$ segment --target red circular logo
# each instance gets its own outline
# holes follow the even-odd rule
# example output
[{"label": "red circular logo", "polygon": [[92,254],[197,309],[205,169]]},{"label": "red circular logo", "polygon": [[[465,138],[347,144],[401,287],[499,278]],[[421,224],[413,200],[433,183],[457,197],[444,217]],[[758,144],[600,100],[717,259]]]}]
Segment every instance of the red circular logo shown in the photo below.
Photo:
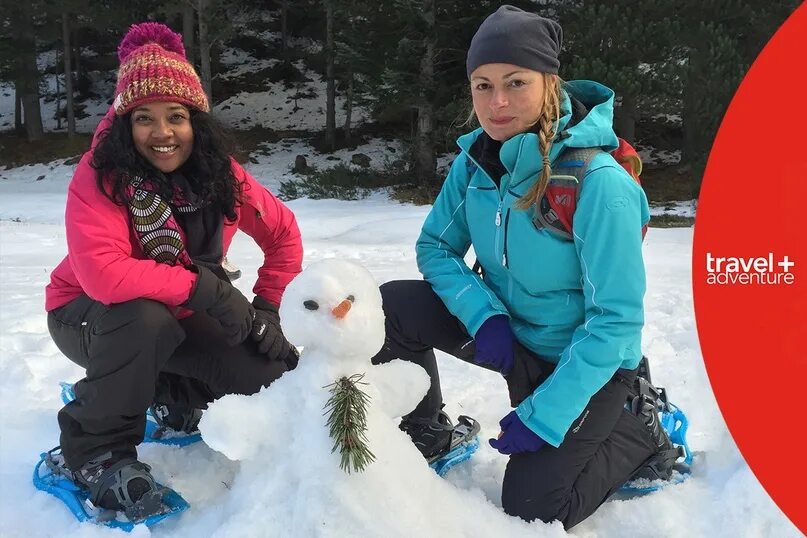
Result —
[{"label": "red circular logo", "polygon": [[742,454],[768,493],[802,532],[807,532],[807,509],[801,491],[807,478],[807,468],[803,456],[807,432],[804,408],[807,376],[807,108],[807,68],[804,63],[807,50],[807,5],[802,5],[773,36],[745,77],[728,110],[716,138],[704,177],[696,219],[693,258],[693,287],[699,337],[706,366],[721,411]]}]

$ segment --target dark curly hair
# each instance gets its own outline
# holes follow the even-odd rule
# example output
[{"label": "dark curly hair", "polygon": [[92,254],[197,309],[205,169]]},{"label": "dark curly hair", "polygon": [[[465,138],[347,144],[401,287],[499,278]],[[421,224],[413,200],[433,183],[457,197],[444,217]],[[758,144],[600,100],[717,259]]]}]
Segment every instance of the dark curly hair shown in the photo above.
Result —
[{"label": "dark curly hair", "polygon": [[[207,113],[190,109],[190,119],[194,136],[193,148],[188,159],[179,169],[186,177],[195,193],[203,199],[219,206],[224,216],[230,221],[236,220],[235,207],[240,204],[241,187],[232,171],[230,157],[233,144],[223,127]],[[153,181],[157,194],[169,201],[173,194],[173,188],[165,175],[154,167],[136,150],[131,131],[131,113],[114,117],[111,127],[102,134],[99,142],[94,149],[91,164],[99,172],[97,180],[98,188],[113,202],[120,205],[128,205],[127,184],[130,177],[139,176]]]}]

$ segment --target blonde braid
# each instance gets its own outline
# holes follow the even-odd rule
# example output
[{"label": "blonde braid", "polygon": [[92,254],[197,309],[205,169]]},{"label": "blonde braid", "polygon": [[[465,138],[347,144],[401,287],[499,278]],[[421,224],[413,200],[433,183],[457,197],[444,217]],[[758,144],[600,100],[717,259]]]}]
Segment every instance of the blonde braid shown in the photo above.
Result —
[{"label": "blonde braid", "polygon": [[521,209],[527,209],[540,201],[546,190],[551,174],[549,155],[555,135],[554,126],[560,114],[560,80],[557,75],[544,73],[545,88],[543,105],[541,114],[537,122],[539,126],[539,150],[542,156],[543,165],[538,179],[518,202],[517,207]]}]

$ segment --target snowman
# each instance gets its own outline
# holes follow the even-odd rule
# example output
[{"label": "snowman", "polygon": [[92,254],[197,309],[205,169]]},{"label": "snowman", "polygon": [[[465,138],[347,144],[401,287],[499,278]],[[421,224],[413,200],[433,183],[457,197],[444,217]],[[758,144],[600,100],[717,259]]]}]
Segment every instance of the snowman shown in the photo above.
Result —
[{"label": "snowman", "polygon": [[[296,499],[292,504],[305,502],[307,508],[315,507],[323,522],[328,521],[362,492],[377,490],[381,492],[397,483],[410,482],[412,473],[428,481],[440,481],[408,438],[397,426],[400,417],[413,410],[424,396],[430,380],[422,367],[399,360],[380,365],[371,364],[370,359],[384,344],[384,317],[377,283],[366,269],[354,263],[338,259],[327,259],[310,265],[290,283],[285,291],[280,310],[282,326],[288,340],[303,348],[297,368],[254,395],[228,395],[211,404],[199,426],[206,444],[233,460],[241,461],[241,467],[230,487],[232,504],[242,510],[249,506],[268,514],[278,507],[278,499]],[[367,397],[365,439],[373,457],[362,472],[346,473],[340,465],[341,459],[327,428],[326,404],[332,395],[328,387],[341,379],[363,375],[358,385]],[[272,517],[289,525],[286,530],[306,535],[310,521],[304,517],[295,518],[294,506],[287,506]],[[359,533],[364,525],[359,517],[352,528]],[[347,524],[342,513],[340,527]]]}]

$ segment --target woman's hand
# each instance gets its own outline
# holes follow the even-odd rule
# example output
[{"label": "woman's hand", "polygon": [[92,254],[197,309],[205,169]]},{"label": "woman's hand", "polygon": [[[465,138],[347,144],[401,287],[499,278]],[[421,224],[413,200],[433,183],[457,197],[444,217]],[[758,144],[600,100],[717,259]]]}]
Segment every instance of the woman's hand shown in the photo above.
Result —
[{"label": "woman's hand", "polygon": [[509,318],[505,315],[495,315],[485,320],[475,335],[475,354],[473,358],[475,363],[495,369],[505,376],[509,374],[513,366],[513,356],[514,336],[509,322]]},{"label": "woman's hand", "polygon": [[513,410],[500,421],[501,431],[497,439],[490,439],[489,443],[491,447],[497,450],[502,454],[509,455],[527,452],[536,452],[542,448],[546,443],[543,439],[527,427]]},{"label": "woman's hand", "polygon": [[268,356],[269,360],[285,360],[293,348],[284,336],[281,328],[278,307],[257,295],[252,303],[255,308],[256,316],[252,326],[251,337],[256,344],[259,352]]},{"label": "woman's hand", "polygon": [[190,297],[182,306],[195,311],[205,311],[220,323],[227,337],[227,341],[230,346],[234,346],[244,342],[250,333],[255,315],[255,310],[249,302],[240,291],[229,283],[219,278],[207,268],[202,266],[195,266],[198,277]]}]

